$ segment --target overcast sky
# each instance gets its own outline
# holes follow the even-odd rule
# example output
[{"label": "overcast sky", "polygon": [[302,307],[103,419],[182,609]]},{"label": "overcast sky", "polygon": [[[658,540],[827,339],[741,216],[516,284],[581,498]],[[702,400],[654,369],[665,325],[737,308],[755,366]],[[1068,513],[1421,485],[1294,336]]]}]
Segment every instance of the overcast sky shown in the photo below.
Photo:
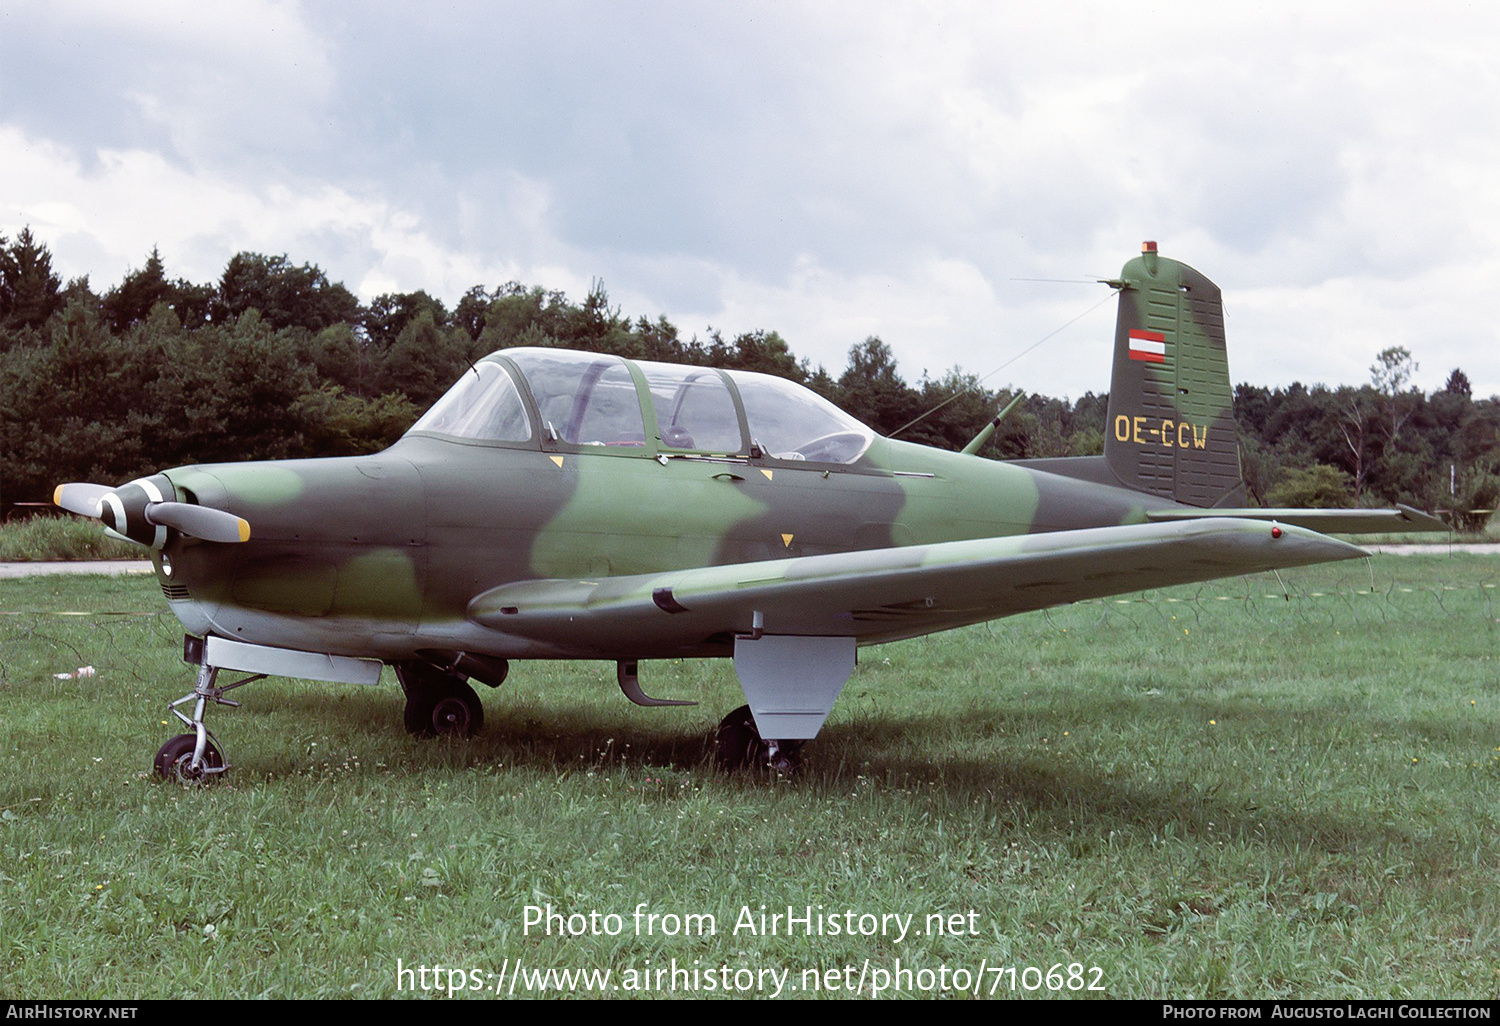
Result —
[{"label": "overcast sky", "polygon": [[957,366],[1041,393],[1072,396],[1107,389],[1113,305],[1107,302],[1014,363],[1016,354],[1105,298],[1107,278],[1148,239],[1217,280],[1225,293],[1234,381],[1364,383],[1379,349],[1404,344],[1420,363],[1416,384],[1434,390],[1460,365],[1482,395],[1500,392],[1500,347],[1491,297],[1500,268],[1500,17],[1492,4],[1094,4],[718,3],[135,3],[7,0],[0,8],[0,235],[31,225],[64,277],[86,274],[101,293],[158,247],[172,276],[212,282],[235,252],[249,250],[315,263],[367,301],[383,291],[425,289],[452,304],[469,286],[517,280],[582,297],[596,277],[627,316],[664,314],[686,334],[777,329],[798,353],[838,374],[850,347],[875,333],[891,345],[908,380]]}]

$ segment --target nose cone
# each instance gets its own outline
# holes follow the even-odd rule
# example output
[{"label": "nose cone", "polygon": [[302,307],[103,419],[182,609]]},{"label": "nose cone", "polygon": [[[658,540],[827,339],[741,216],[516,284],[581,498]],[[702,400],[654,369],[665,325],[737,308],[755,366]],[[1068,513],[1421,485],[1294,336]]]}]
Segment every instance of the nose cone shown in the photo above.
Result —
[{"label": "nose cone", "polygon": [[161,549],[167,540],[167,525],[152,521],[146,510],[153,504],[173,501],[176,496],[170,480],[159,474],[129,482],[104,494],[99,500],[99,519],[111,532],[153,549]]},{"label": "nose cone", "polygon": [[425,534],[425,505],[421,479],[410,462],[383,456],[215,464],[179,468],[166,472],[178,490],[200,504],[233,513],[249,522],[253,529],[252,546],[262,542],[349,545],[418,545]]},{"label": "nose cone", "polygon": [[425,497],[421,477],[408,461],[383,456],[202,465],[167,471],[179,491],[201,504],[242,518],[251,524],[251,538],[243,545],[204,544],[188,539],[167,546],[172,565],[171,581],[204,609],[211,609],[218,631],[251,639],[276,616],[278,625],[317,623],[400,634],[413,631],[422,611],[425,564]]}]

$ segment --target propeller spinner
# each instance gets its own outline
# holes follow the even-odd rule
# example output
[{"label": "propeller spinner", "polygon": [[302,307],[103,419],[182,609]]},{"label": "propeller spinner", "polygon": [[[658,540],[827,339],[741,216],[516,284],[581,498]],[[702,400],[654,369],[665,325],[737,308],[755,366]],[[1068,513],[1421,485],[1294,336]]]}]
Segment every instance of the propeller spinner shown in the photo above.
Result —
[{"label": "propeller spinner", "polygon": [[200,505],[172,501],[167,497],[175,494],[169,481],[162,474],[130,482],[117,488],[85,483],[71,483],[57,486],[53,498],[54,504],[73,513],[98,519],[112,532],[153,549],[165,546],[168,527],[186,536],[214,542],[235,543],[248,541],[251,528],[247,521],[228,512]]}]

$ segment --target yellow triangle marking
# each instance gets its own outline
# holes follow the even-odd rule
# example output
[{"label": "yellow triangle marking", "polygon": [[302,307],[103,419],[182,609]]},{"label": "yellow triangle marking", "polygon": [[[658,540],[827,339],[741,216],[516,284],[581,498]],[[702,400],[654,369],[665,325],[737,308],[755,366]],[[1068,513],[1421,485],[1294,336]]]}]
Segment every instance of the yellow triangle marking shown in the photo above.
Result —
[{"label": "yellow triangle marking", "polygon": [[760,471],[768,480],[773,480],[773,471],[769,469],[762,468]]},{"label": "yellow triangle marking", "polygon": [[557,467],[562,468],[564,461],[564,457],[557,455],[549,456],[549,458]]},{"label": "yellow triangle marking", "polygon": [[793,534],[787,533],[782,533],[780,536],[785,547],[789,548],[794,536]]}]

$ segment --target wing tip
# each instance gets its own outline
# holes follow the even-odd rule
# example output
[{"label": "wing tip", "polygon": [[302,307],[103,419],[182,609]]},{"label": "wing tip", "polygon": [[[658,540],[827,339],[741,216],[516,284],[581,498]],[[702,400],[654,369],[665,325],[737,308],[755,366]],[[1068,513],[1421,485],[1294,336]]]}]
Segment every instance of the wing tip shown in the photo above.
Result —
[{"label": "wing tip", "polygon": [[1249,522],[1269,527],[1273,540],[1291,539],[1301,544],[1294,546],[1302,551],[1298,555],[1314,557],[1300,560],[1305,564],[1369,557],[1370,553],[1359,546],[1307,527],[1289,524],[1281,524],[1273,520],[1269,522]]},{"label": "wing tip", "polygon": [[1452,531],[1452,526],[1438,517],[1404,503],[1398,503],[1397,507],[1401,514],[1401,518],[1408,523],[1408,529],[1416,531]]}]

